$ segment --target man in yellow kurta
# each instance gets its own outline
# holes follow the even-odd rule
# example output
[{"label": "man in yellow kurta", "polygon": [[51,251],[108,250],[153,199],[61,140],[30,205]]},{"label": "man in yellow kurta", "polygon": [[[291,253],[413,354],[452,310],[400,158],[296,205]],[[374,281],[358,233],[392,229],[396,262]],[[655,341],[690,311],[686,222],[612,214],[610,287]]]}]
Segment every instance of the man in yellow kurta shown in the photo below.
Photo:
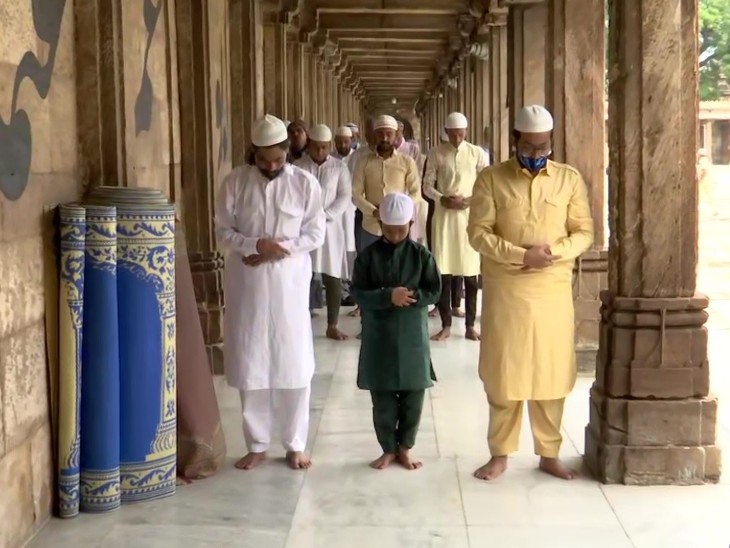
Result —
[{"label": "man in yellow kurta", "polygon": [[395,149],[396,133],[398,129],[397,121],[392,116],[384,115],[376,118],[373,127],[376,151],[366,151],[355,165],[353,176],[353,200],[357,208],[362,212],[363,218],[361,241],[361,250],[378,240],[382,235],[378,215],[378,208],[384,196],[391,193],[404,193],[409,195],[416,204],[422,201],[420,176],[415,162],[411,157],[401,154]]},{"label": "man in yellow kurta", "polygon": [[506,470],[508,455],[518,449],[523,402],[527,401],[536,454],[540,456],[540,469],[559,478],[572,479],[576,474],[560,463],[558,457],[562,439],[560,431],[564,400],[573,388],[576,377],[572,275],[575,259],[593,245],[594,231],[586,186],[579,172],[570,166],[550,161],[553,118],[542,106],[528,106],[516,115],[514,137],[516,157],[483,171],[478,178],[473,192],[468,229],[469,242],[482,256],[483,295],[481,352],[479,370],[490,407],[488,439],[492,460],[474,472],[477,478],[487,480],[496,478]]},{"label": "man in yellow kurta", "polygon": [[448,140],[429,151],[423,185],[424,194],[434,201],[434,212],[431,230],[431,240],[432,252],[442,276],[442,293],[438,307],[442,322],[442,330],[431,338],[440,341],[451,337],[452,311],[458,305],[452,302],[452,284],[455,277],[464,277],[466,309],[466,339],[479,341],[479,335],[475,328],[480,260],[479,254],[469,246],[466,231],[469,215],[469,207],[475,182],[478,175],[488,165],[486,153],[480,148],[465,141],[468,120],[462,113],[454,112],[447,117],[445,125]]}]

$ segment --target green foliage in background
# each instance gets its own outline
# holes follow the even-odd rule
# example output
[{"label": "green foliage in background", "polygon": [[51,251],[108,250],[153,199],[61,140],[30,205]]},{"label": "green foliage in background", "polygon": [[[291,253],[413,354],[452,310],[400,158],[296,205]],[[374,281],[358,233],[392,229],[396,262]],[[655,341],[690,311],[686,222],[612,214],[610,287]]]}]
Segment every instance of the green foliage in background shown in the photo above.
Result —
[{"label": "green foliage in background", "polygon": [[728,79],[730,79],[730,0],[700,0],[700,96],[701,100],[716,100],[722,96],[723,88],[727,89]]}]

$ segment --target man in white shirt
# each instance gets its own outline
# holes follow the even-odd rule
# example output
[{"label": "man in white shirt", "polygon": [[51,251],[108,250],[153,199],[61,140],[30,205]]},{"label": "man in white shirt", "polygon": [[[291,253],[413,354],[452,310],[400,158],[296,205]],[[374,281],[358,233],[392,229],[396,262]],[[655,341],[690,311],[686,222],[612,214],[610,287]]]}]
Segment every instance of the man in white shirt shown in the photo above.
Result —
[{"label": "man in white shirt", "polygon": [[327,311],[327,338],[340,341],[349,338],[337,328],[342,296],[342,279],[349,279],[349,270],[347,258],[347,240],[345,232],[345,216],[352,203],[352,186],[350,174],[346,164],[341,160],[330,155],[332,136],[331,130],[327,126],[319,124],[310,129],[307,153],[294,164],[316,177],[320,184],[322,193],[322,203],[326,218],[326,232],[324,245],[312,252],[313,274],[320,274],[325,288]]},{"label": "man in white shirt", "polygon": [[292,469],[308,468],[312,463],[304,452],[308,436],[310,387],[315,365],[311,325],[308,308],[309,289],[312,270],[310,253],[324,244],[326,219],[322,205],[320,183],[310,174],[287,163],[288,143],[287,127],[277,117],[267,115],[252,127],[254,164],[237,167],[224,180],[217,196],[215,218],[216,234],[222,249],[226,251],[225,278],[224,366],[228,384],[239,390],[242,407],[244,437],[249,453],[236,463],[236,468],[249,470],[255,467],[265,458],[276,422],[281,426],[281,440],[286,450],[287,462]]}]

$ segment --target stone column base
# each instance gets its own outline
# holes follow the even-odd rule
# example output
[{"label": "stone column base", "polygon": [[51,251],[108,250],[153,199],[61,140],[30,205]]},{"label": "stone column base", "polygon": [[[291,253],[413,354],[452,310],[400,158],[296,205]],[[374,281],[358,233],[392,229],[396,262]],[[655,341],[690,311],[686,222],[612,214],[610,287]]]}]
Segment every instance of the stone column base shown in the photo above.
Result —
[{"label": "stone column base", "polygon": [[721,469],[721,453],[716,441],[717,399],[709,394],[709,369],[707,354],[706,308],[710,301],[700,294],[691,298],[641,299],[613,297],[608,291],[601,294],[601,335],[595,382],[590,392],[590,422],[586,429],[585,460],[590,469],[601,482],[643,485],[669,484],[686,485],[718,482]]},{"label": "stone column base", "polygon": [[205,253],[190,253],[190,260],[193,279],[201,324],[211,369],[214,374],[223,374],[223,320],[224,306],[223,283],[222,278],[224,261],[222,255],[216,252],[209,252]]},{"label": "stone column base", "polygon": [[608,257],[606,249],[600,250],[595,249],[587,252],[576,260],[573,276],[573,293],[575,312],[575,336],[577,367],[579,372],[586,373],[593,373],[596,368],[596,361],[599,345],[600,301],[600,294],[607,286]]}]

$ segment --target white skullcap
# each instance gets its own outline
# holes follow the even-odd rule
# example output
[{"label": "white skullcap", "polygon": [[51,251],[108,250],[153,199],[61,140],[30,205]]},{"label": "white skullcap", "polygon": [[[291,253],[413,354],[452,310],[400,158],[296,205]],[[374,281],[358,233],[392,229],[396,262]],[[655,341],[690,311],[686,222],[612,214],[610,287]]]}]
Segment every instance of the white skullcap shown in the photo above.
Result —
[{"label": "white skullcap", "polygon": [[379,208],[379,218],[383,224],[393,226],[400,226],[408,224],[414,219],[415,207],[413,200],[407,194],[399,193],[392,193],[384,196]]},{"label": "white skullcap", "polygon": [[453,112],[447,116],[445,124],[445,129],[466,129],[468,126],[468,121],[465,115],[461,113],[457,112]]},{"label": "white skullcap", "polygon": [[398,130],[398,124],[394,117],[387,115],[381,115],[375,119],[373,128],[374,130],[386,128],[396,131]]},{"label": "white skullcap", "polygon": [[253,126],[251,134],[252,143],[257,147],[268,147],[276,145],[288,139],[287,127],[283,121],[272,115],[267,114],[263,118],[256,121]]},{"label": "white skullcap", "polygon": [[312,127],[309,132],[308,136],[310,140],[318,142],[330,142],[332,139],[332,135],[331,131],[328,126],[323,124],[319,124]]},{"label": "white skullcap", "polygon": [[522,133],[544,133],[552,131],[554,127],[553,117],[548,110],[541,106],[537,105],[523,107],[518,113],[515,119],[514,129]]},{"label": "white skullcap", "polygon": [[449,137],[447,133],[445,128],[441,130],[440,139],[443,141],[448,141],[449,139]]},{"label": "white skullcap", "polygon": [[349,126],[345,125],[346,126],[342,126],[338,127],[335,133],[336,136],[345,137],[353,137],[353,134],[351,129]]}]

